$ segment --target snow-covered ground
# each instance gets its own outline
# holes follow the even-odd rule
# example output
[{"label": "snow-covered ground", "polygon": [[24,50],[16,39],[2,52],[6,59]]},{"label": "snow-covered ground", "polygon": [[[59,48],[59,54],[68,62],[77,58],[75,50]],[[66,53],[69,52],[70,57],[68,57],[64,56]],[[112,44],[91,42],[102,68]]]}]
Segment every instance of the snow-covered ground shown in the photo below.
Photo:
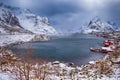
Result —
[{"label": "snow-covered ground", "polygon": [[20,34],[18,35],[0,35],[0,46],[6,46],[11,44],[15,44],[23,42],[36,41],[42,41],[49,40],[49,38],[47,36],[43,35],[36,35],[32,34],[34,35],[30,34]]},{"label": "snow-covered ground", "polygon": [[[48,72],[47,76],[45,76],[45,80],[62,80],[60,79],[69,80],[120,80],[120,68],[116,68],[119,66],[114,66],[110,68],[114,71],[111,73],[110,74],[112,74],[113,75],[109,75],[109,73],[108,74],[104,75],[106,74],[99,74],[99,71],[100,69],[94,67],[95,65],[96,67],[96,64],[94,64],[94,66],[93,65],[92,63],[92,67],[93,66],[92,68],[91,65],[87,65],[86,65],[82,67],[77,67],[79,66],[73,67],[66,65],[68,64],[60,63],[60,62],[56,64],[53,63],[55,62],[49,62],[49,63],[41,65],[37,65],[37,63],[34,67],[35,69],[39,71],[42,67],[46,68],[43,70],[43,73],[39,73],[41,74],[45,74],[44,71],[45,70],[47,72]],[[13,77],[14,75],[10,73],[6,73],[2,72],[0,74],[0,80],[14,80]],[[32,74],[30,75],[33,76],[29,79],[37,80],[37,78],[35,76],[34,69],[32,73],[31,71]],[[91,70],[90,68],[88,67],[91,67]],[[98,66],[100,66],[99,64]],[[40,68],[39,70],[38,68],[39,68]],[[40,71],[42,72],[42,70]]]},{"label": "snow-covered ground", "polygon": [[11,73],[3,72],[0,71],[0,80],[13,80],[12,76],[13,76]]},{"label": "snow-covered ground", "polygon": [[15,43],[20,42],[27,42],[31,40],[34,36],[35,35],[28,35],[24,34],[26,35],[0,35],[0,46],[3,46]]}]

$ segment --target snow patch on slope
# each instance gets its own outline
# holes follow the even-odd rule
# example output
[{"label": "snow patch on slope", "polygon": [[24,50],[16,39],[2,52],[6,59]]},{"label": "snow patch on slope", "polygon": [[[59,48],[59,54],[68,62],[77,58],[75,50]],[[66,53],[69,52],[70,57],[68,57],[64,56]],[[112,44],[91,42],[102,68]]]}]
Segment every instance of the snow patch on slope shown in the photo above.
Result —
[{"label": "snow patch on slope", "polygon": [[0,35],[1,33],[5,34],[6,33],[4,29],[0,27]]}]

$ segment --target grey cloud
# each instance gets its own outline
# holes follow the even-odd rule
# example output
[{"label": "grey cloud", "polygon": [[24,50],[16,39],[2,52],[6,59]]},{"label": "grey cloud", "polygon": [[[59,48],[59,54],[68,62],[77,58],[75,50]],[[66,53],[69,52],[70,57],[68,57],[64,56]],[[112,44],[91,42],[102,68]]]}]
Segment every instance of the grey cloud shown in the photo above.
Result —
[{"label": "grey cloud", "polygon": [[104,0],[104,4],[97,9],[97,6],[95,10],[88,11],[90,10],[86,9],[89,8],[86,4],[83,4],[83,1],[85,0],[33,0],[35,1],[31,0],[27,0],[27,1],[31,1],[32,3],[32,4],[28,6],[24,6],[18,5],[20,4],[16,2],[20,0],[1,0],[7,4],[14,6],[29,8],[34,12],[39,15],[41,16],[45,16],[49,17],[51,22],[53,26],[59,29],[61,28],[64,29],[64,28],[67,29],[74,29],[81,26],[85,23],[87,22],[92,18],[96,16],[98,16],[103,19],[106,20],[116,20],[114,19],[119,18],[120,14],[120,0]]}]

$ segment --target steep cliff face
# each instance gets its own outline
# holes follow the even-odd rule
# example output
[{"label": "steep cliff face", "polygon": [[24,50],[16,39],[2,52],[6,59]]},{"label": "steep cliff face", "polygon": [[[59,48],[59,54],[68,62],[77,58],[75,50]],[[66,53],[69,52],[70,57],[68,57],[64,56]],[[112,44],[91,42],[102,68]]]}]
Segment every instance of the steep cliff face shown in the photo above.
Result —
[{"label": "steep cliff face", "polygon": [[24,29],[20,24],[18,19],[15,14],[14,14],[10,11],[6,9],[1,6],[0,7],[0,33],[3,34],[9,34],[22,33],[30,33],[30,31]]},{"label": "steep cliff face", "polygon": [[22,33],[28,33],[39,34],[43,34],[50,35],[57,34],[57,31],[51,26],[50,25],[49,21],[47,17],[41,17],[32,13],[29,9],[21,9],[17,7],[13,7],[5,5],[2,3],[0,3],[0,33],[2,34],[6,34],[13,33],[11,34]]}]

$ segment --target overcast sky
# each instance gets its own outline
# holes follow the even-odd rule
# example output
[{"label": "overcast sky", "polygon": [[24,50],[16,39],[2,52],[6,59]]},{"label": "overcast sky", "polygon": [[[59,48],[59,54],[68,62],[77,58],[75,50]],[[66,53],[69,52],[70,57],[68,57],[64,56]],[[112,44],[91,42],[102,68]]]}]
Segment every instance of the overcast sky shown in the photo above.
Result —
[{"label": "overcast sky", "polygon": [[120,23],[120,0],[0,0],[6,4],[23,8],[27,8],[31,10],[36,14],[42,16],[47,16],[49,18],[52,25],[53,26],[58,29],[61,30],[68,30],[72,29],[73,30],[77,29],[83,25],[87,24],[88,23],[90,19],[95,18],[93,17],[98,16],[102,19],[106,21],[113,21],[117,23]]}]

